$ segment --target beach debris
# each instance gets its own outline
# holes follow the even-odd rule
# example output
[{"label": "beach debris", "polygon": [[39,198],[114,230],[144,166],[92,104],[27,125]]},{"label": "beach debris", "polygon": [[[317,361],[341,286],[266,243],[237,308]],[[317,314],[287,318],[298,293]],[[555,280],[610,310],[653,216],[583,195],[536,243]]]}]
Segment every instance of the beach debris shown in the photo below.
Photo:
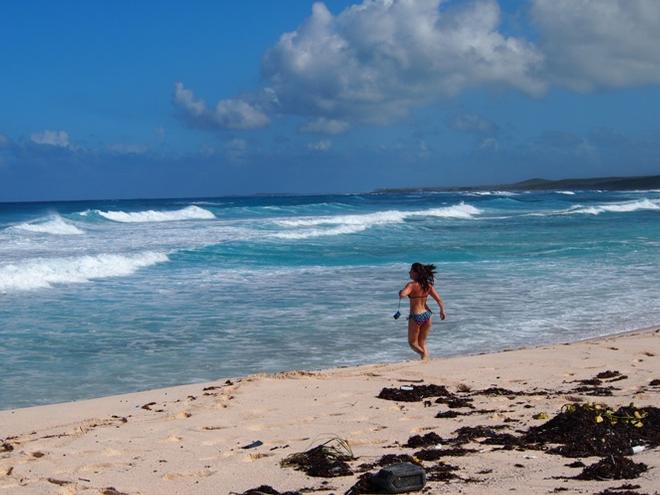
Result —
[{"label": "beach debris", "polygon": [[10,452],[14,450],[14,449],[13,445],[8,442],[4,442],[0,443],[0,452]]},{"label": "beach debris", "polygon": [[460,457],[471,453],[478,452],[478,450],[460,447],[453,447],[455,448],[439,449],[431,448],[418,451],[413,454],[414,457],[423,461],[434,461],[446,456]]},{"label": "beach debris", "polygon": [[404,447],[415,448],[428,446],[440,444],[444,441],[441,437],[434,432],[430,432],[422,436],[418,435],[414,435],[410,437]]},{"label": "beach debris", "polygon": [[611,455],[602,459],[596,463],[586,467],[575,479],[584,480],[596,480],[598,481],[610,479],[632,479],[636,478],[642,473],[648,470],[648,466],[643,463],[636,463],[626,457],[619,455]]},{"label": "beach debris", "polygon": [[566,464],[565,465],[565,466],[573,468],[579,468],[587,466],[582,462],[580,461],[574,461],[574,462]]},{"label": "beach debris", "polygon": [[654,379],[648,384],[653,387],[660,386],[660,379]]},{"label": "beach debris", "polygon": [[521,440],[527,443],[550,444],[560,445],[547,451],[568,457],[577,457],[619,455],[630,455],[634,446],[654,447],[660,445],[660,409],[654,407],[636,408],[633,404],[614,410],[602,404],[572,404],[565,404],[556,416],[540,426],[531,427]]},{"label": "beach debris", "polygon": [[101,494],[104,495],[128,495],[127,493],[118,491],[117,489],[111,486],[106,488],[102,489]]},{"label": "beach debris", "polygon": [[419,402],[426,398],[433,397],[449,396],[452,395],[444,386],[430,384],[428,385],[420,385],[402,386],[398,388],[383,388],[377,397],[381,399],[388,400],[406,402]]},{"label": "beach debris", "polygon": [[346,440],[337,437],[326,441],[326,442],[306,451],[292,454],[288,456],[279,463],[283,467],[291,467],[297,470],[301,470],[310,476],[319,477],[332,477],[353,475],[353,473],[346,461],[354,460],[355,458],[349,444]]},{"label": "beach debris", "polygon": [[536,420],[545,420],[550,418],[546,412],[540,412],[538,413],[533,415],[532,418]]},{"label": "beach debris", "polygon": [[150,408],[158,403],[155,402],[150,402],[141,406],[142,409],[151,411],[152,409]]},{"label": "beach debris", "polygon": [[230,492],[230,495],[302,495],[300,491],[294,491],[280,492],[268,485],[262,485],[256,488],[253,488],[239,494],[235,492]]},{"label": "beach debris", "polygon": [[427,477],[427,481],[432,481],[436,482],[441,481],[449,481],[453,479],[462,479],[457,475],[453,473],[460,468],[443,462],[439,462],[430,467],[426,468]]},{"label": "beach debris", "polygon": [[436,399],[435,403],[441,403],[447,405],[450,409],[459,408],[474,408],[473,404],[472,406],[473,399],[468,397],[459,397],[455,395],[451,394],[446,397],[440,397]]},{"label": "beach debris", "polygon": [[370,471],[376,467],[383,467],[394,464],[404,462],[416,463],[421,465],[420,461],[412,456],[405,454],[386,454],[379,459],[373,463],[364,463],[359,465],[356,469],[360,472]]},{"label": "beach debris", "polygon": [[50,477],[46,480],[50,483],[55,484],[59,486],[62,486],[67,485],[73,483],[70,481],[54,479],[56,478],[50,478]]},{"label": "beach debris", "polygon": [[263,442],[259,440],[256,440],[249,444],[242,446],[241,449],[250,449],[258,447],[264,444],[263,443]]},{"label": "beach debris", "polygon": [[607,370],[597,374],[596,377],[598,379],[607,379],[616,377],[621,376],[620,372],[616,370]]},{"label": "beach debris", "polygon": [[377,493],[404,493],[422,490],[426,483],[426,473],[424,468],[418,464],[403,462],[384,467],[376,473],[365,473],[358,478],[358,482],[347,491],[344,495],[353,495]]},{"label": "beach debris", "polygon": [[618,487],[614,487],[605,489],[604,491],[598,492],[594,495],[648,495],[639,492],[633,491],[641,488],[640,485],[625,484]]},{"label": "beach debris", "polygon": [[464,415],[467,413],[463,413],[452,410],[448,410],[450,411],[440,412],[435,415],[435,418],[453,418]]}]

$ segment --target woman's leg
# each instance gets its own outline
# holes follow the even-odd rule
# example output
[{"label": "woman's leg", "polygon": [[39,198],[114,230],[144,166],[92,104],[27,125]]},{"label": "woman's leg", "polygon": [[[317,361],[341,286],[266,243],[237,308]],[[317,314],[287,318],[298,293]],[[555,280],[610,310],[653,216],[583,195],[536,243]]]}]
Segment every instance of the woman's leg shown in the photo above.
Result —
[{"label": "woman's leg", "polygon": [[430,355],[428,351],[427,344],[427,338],[431,330],[433,321],[429,320],[419,328],[418,336],[417,341],[417,345],[423,352],[421,356],[423,360],[428,360]]},{"label": "woman's leg", "polygon": [[419,346],[418,344],[420,329],[414,320],[411,318],[408,322],[408,342],[411,348],[423,358],[424,354],[424,349]]}]

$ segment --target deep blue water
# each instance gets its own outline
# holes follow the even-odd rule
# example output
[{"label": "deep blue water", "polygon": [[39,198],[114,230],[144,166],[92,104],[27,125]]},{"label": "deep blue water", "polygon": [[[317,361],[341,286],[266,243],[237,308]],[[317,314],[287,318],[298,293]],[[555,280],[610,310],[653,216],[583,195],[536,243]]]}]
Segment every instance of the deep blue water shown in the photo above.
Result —
[{"label": "deep blue water", "polygon": [[660,191],[604,192],[600,191],[493,193],[382,194],[11,204],[0,204],[0,409],[71,400],[260,372],[399,360],[415,357],[406,344],[406,322],[392,319],[410,262],[436,263],[439,273],[436,285],[447,304],[448,320],[435,323],[429,346],[435,356],[487,351],[516,346],[580,339],[660,323]]}]

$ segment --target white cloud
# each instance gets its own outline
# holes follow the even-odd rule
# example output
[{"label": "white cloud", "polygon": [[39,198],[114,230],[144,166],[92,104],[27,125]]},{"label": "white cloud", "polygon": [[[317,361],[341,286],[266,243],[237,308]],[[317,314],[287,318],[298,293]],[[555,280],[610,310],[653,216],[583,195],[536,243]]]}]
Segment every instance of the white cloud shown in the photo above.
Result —
[{"label": "white cloud", "polygon": [[330,134],[332,135],[344,133],[349,128],[349,124],[344,121],[321,117],[314,120],[312,120],[304,124],[299,128],[300,132],[309,133]]},{"label": "white cloud", "polygon": [[263,127],[269,123],[269,118],[262,112],[255,107],[244,101],[239,99],[230,99],[220,101],[217,105],[212,119],[221,127],[232,129],[249,129]]},{"label": "white cloud", "polygon": [[309,150],[319,152],[323,152],[328,151],[331,147],[332,143],[328,140],[322,140],[313,143],[309,143],[307,146]]},{"label": "white cloud", "polygon": [[59,131],[45,130],[45,131],[31,134],[31,141],[37,144],[44,145],[66,148],[70,147],[69,136],[66,131]]},{"label": "white cloud", "polygon": [[204,101],[196,98],[193,92],[185,87],[180,81],[175,84],[174,102],[183,112],[185,116],[192,124],[206,128],[251,129],[266,126],[269,122],[268,116],[256,106],[241,99],[231,99],[221,100],[213,110],[208,109]]},{"label": "white cloud", "polygon": [[531,11],[533,19],[539,28],[541,35],[541,46],[547,57],[546,74],[550,81],[573,89],[585,91],[600,87],[615,88],[660,83],[660,0],[534,0]]},{"label": "white cloud", "polygon": [[334,17],[322,3],[314,4],[311,17],[295,31],[283,35],[275,46],[265,54],[262,71],[280,101],[281,112],[322,118],[372,123],[386,123],[406,115],[411,108],[444,97],[454,95],[469,87],[492,85],[517,89],[532,94],[539,94],[546,88],[536,74],[542,62],[543,56],[527,41],[498,33],[500,10],[495,0],[485,0],[440,10],[440,0],[368,0],[348,8]]}]

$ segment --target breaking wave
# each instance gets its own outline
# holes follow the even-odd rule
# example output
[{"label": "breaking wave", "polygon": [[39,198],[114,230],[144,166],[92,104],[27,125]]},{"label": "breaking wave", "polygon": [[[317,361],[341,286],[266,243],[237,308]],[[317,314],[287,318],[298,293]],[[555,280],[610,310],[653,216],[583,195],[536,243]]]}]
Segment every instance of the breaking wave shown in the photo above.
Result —
[{"label": "breaking wave", "polygon": [[617,203],[602,204],[594,206],[588,206],[576,205],[562,213],[565,214],[587,214],[596,215],[607,212],[616,213],[620,213],[631,212],[641,210],[660,210],[660,200],[650,200],[645,198],[640,200]]},{"label": "breaking wave", "polygon": [[84,283],[94,279],[99,279],[131,275],[139,269],[170,260],[165,253],[148,251],[132,255],[103,254],[74,257],[48,258],[38,258],[14,264],[0,265],[0,292],[6,292],[16,290],[28,290],[51,287],[55,284]]},{"label": "breaking wave", "polygon": [[[313,237],[351,234],[363,231],[374,226],[401,223],[409,218],[418,217],[429,217],[463,219],[470,219],[482,212],[478,208],[461,202],[460,204],[446,207],[434,208],[425,210],[409,211],[391,210],[366,214],[326,216],[280,220],[274,222],[279,226],[293,228],[308,228],[304,230],[292,230],[273,234],[273,237],[287,239],[301,239]],[[314,228],[320,226],[330,226],[326,229]]]},{"label": "breaking wave", "polygon": [[54,216],[45,221],[30,222],[18,224],[11,227],[13,229],[38,233],[44,233],[58,235],[79,235],[84,234],[84,231],[75,226],[67,222],[59,216]]},{"label": "breaking wave", "polygon": [[95,213],[109,220],[125,223],[154,222],[160,222],[184,220],[197,219],[212,219],[216,218],[212,212],[194,205],[177,210],[159,211],[152,210],[133,212],[95,210]]}]

